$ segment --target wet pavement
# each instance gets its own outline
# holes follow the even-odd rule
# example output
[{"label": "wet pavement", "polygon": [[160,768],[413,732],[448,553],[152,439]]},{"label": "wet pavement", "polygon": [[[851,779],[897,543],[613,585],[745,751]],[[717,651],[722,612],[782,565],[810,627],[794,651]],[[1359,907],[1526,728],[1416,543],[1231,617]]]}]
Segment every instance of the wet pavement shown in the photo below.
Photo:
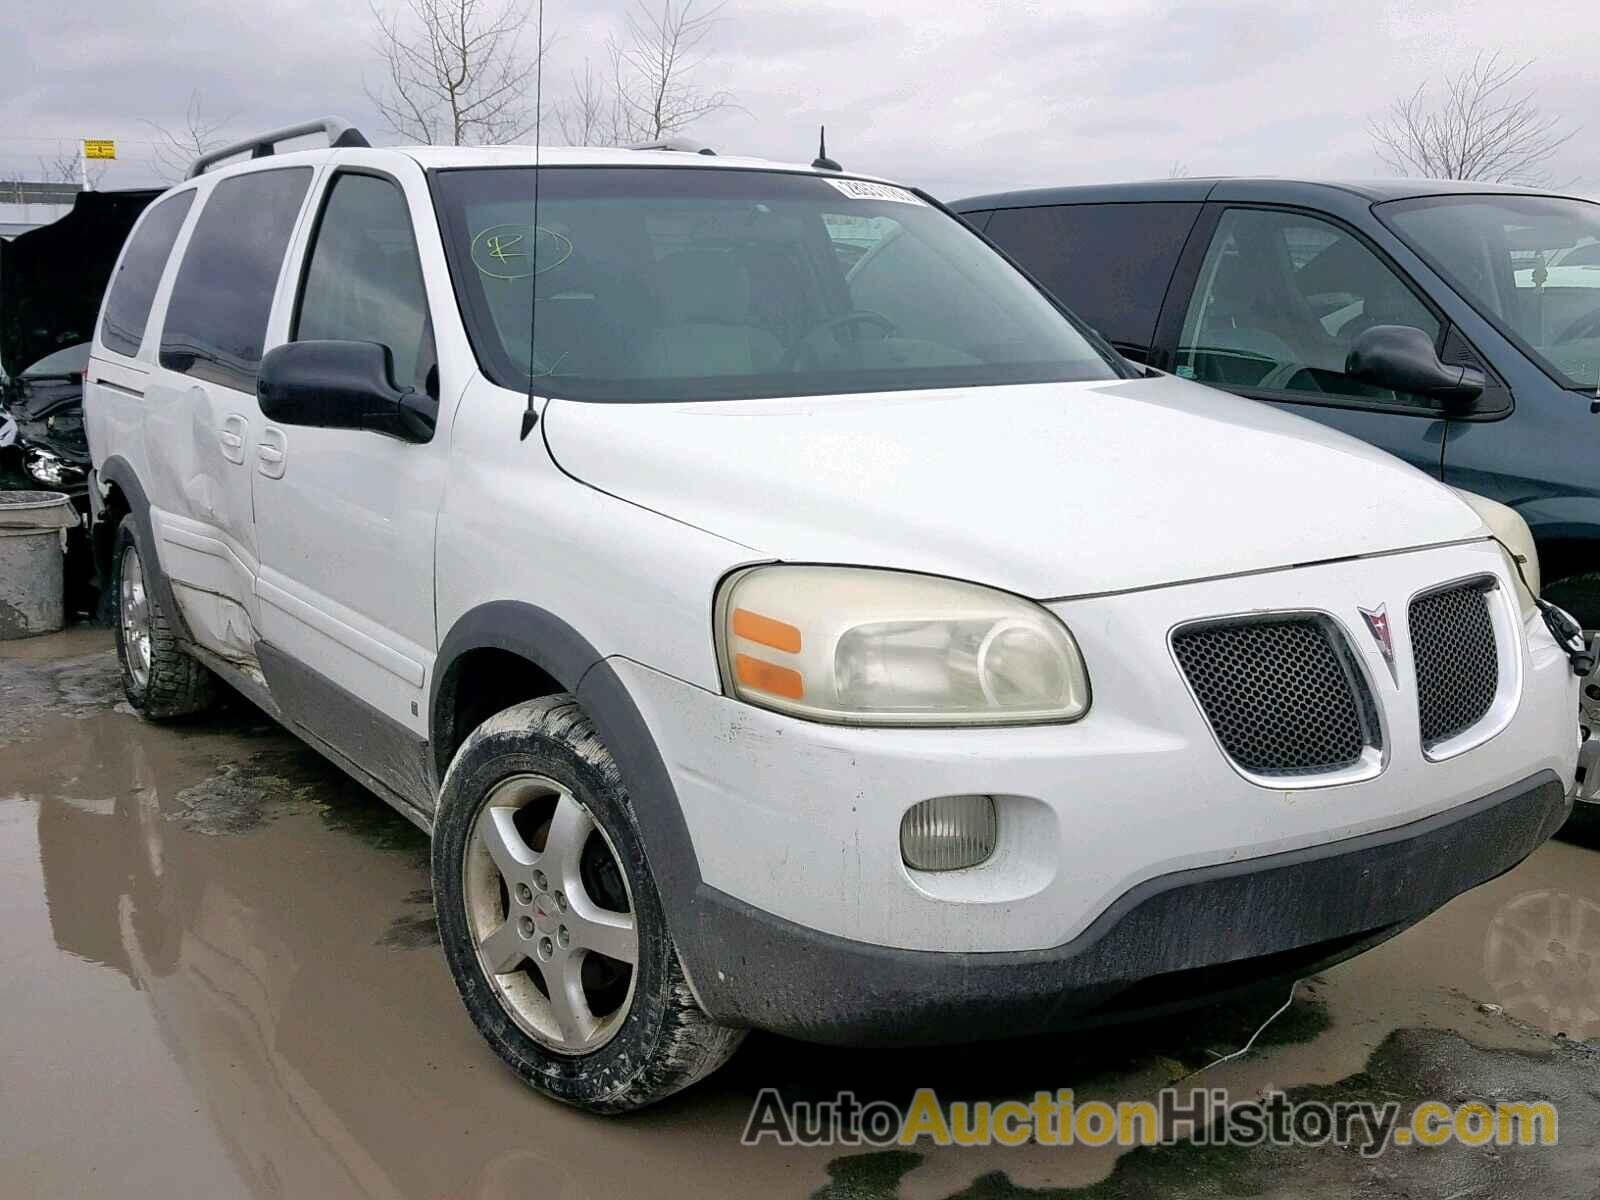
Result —
[{"label": "wet pavement", "polygon": [[1249,1056],[1208,1069],[1202,1082],[1247,1097],[1271,1085],[1301,1096],[1418,1100],[1548,1098],[1560,1105],[1562,1144],[1556,1148],[1393,1150],[1374,1161],[1337,1148],[1095,1150],[1039,1147],[864,1152],[738,1144],[755,1095],[766,1085],[817,1098],[843,1089],[902,1102],[923,1085],[950,1099],[1030,1097],[1036,1089],[1076,1088],[1079,1099],[1140,1099],[1242,1044],[1283,997],[1261,996],[1200,1015],[1085,1035],[932,1050],[877,1052],[817,1048],[754,1035],[724,1071],[665,1104],[625,1119],[591,1118],[526,1091],[479,1040],[455,996],[434,931],[423,835],[241,701],[205,721],[159,728],[140,721],[122,700],[108,632],[84,629],[0,647],[0,1196],[406,1197],[410,1200],[656,1196],[866,1197],[1163,1196],[1600,1197],[1600,837],[1553,841],[1512,873],[1465,896],[1389,944],[1306,983]]}]

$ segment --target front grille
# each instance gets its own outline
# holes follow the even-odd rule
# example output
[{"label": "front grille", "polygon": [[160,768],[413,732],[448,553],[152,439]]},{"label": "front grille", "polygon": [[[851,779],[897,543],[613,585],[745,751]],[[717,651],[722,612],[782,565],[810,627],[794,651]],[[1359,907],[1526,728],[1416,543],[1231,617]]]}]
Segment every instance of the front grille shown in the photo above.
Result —
[{"label": "front grille", "polygon": [[1495,634],[1489,607],[1493,581],[1485,578],[1418,596],[1409,605],[1409,623],[1418,688],[1419,715],[1423,745],[1429,749],[1460,734],[1483,720],[1499,691],[1499,666]]},{"label": "front grille", "polygon": [[1356,766],[1366,749],[1380,744],[1373,703],[1364,682],[1351,663],[1342,634],[1326,620],[1309,614],[1191,625],[1174,632],[1172,643],[1177,658],[1222,748],[1242,770],[1257,776],[1284,777],[1330,773]]}]

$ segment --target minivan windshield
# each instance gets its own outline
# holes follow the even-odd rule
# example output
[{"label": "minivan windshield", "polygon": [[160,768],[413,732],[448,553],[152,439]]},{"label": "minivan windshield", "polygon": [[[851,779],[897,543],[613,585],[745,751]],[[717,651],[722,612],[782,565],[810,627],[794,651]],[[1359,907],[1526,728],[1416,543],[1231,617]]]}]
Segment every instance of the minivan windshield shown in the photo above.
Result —
[{"label": "minivan windshield", "polygon": [[533,167],[439,170],[432,179],[456,288],[479,362],[497,384],[554,396],[585,401],[656,401],[727,399],[1118,378],[1119,371],[1038,289],[964,225],[902,188],[858,180],[738,168],[542,167],[535,232]]},{"label": "minivan windshield", "polygon": [[1600,388],[1600,205],[1572,199],[1529,195],[1454,195],[1393,202],[1377,206],[1380,217],[1486,318],[1493,322],[1565,386],[1588,390]]}]

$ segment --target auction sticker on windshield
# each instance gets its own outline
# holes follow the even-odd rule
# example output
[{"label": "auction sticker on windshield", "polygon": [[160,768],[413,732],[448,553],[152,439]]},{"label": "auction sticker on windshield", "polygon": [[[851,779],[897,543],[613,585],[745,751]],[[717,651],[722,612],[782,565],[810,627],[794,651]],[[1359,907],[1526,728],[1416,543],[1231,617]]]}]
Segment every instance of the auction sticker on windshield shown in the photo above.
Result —
[{"label": "auction sticker on windshield", "polygon": [[912,193],[902,188],[891,185],[860,180],[831,178],[827,181],[843,194],[855,199],[867,199],[882,200],[920,205],[922,201]]}]

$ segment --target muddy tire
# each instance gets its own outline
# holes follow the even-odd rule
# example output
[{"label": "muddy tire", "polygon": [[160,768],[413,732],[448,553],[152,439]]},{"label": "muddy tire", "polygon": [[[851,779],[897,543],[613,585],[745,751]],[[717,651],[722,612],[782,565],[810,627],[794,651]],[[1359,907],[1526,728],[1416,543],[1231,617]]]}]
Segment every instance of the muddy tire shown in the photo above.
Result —
[{"label": "muddy tire", "polygon": [[618,1113],[644,1107],[694,1083],[727,1061],[745,1032],[716,1024],[700,1009],[691,992],[668,928],[630,801],[615,762],[573,696],[563,694],[518,704],[483,723],[465,740],[445,776],[434,829],[432,859],[436,914],[445,953],[459,993],[480,1033],[529,1086],[553,1098],[596,1113]]},{"label": "muddy tire", "polygon": [[161,721],[194,715],[212,708],[217,702],[216,681],[209,670],[182,649],[151,580],[131,516],[126,516],[119,525],[113,544],[111,589],[117,650],[126,696],[131,706],[147,719]]}]

